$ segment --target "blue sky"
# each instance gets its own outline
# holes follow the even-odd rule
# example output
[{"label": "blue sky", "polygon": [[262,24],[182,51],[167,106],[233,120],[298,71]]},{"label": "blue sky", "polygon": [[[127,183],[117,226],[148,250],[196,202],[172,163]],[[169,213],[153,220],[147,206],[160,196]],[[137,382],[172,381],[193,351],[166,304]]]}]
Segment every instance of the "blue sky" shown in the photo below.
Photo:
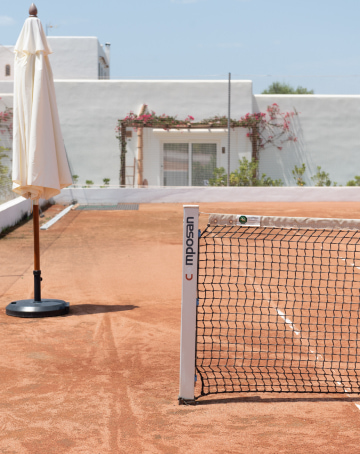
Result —
[{"label": "blue sky", "polygon": [[[111,42],[111,79],[227,79],[229,71],[234,79],[250,79],[254,82],[253,92],[260,93],[274,81],[286,82],[295,87],[301,85],[314,90],[318,94],[360,94],[360,58],[359,54],[360,32],[360,0],[271,0],[147,0],[86,2],[38,0],[36,4],[43,26],[50,25],[49,35],[68,36],[97,36],[101,43]],[[5,45],[15,44],[31,2],[20,0],[13,2],[0,0],[0,44]]]}]

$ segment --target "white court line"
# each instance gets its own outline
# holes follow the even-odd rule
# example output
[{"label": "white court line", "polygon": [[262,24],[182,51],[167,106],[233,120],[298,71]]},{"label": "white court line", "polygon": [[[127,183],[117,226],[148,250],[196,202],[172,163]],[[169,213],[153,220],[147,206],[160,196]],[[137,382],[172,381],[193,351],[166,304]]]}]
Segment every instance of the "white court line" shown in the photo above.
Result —
[{"label": "white court line", "polygon": [[50,227],[66,214],[71,210],[74,205],[71,205],[69,206],[63,210],[52,219],[48,222],[44,224],[40,227],[40,230],[46,230]]},{"label": "white court line", "polygon": [[[300,332],[295,330],[295,328],[293,322],[280,310],[275,306],[275,309],[280,316],[285,322],[294,332],[296,335],[300,335]],[[324,360],[324,359],[321,355],[317,355],[315,351],[312,350],[309,345],[309,348],[310,352],[316,355],[316,359],[319,360],[319,359]],[[338,385],[343,387],[345,393],[350,393],[350,390],[344,387],[343,383],[339,382],[336,382]],[[351,263],[351,264],[347,266],[352,266],[360,270],[360,267],[355,266],[355,263]],[[354,404],[360,411],[360,404],[358,404],[354,402]],[[346,259],[339,257],[342,260],[346,262]],[[268,302],[271,307],[271,300],[268,300]]]},{"label": "white court line", "polygon": [[[275,308],[275,309],[280,316],[285,322],[294,332],[296,335],[300,335],[300,332],[295,330],[295,328],[293,322],[280,310],[276,307]],[[316,359],[319,360],[319,359],[323,360],[325,359],[321,356],[323,355],[317,355],[315,351],[313,351],[309,346],[309,349],[311,353],[316,355]],[[340,382],[336,382],[338,385],[343,387],[345,393],[349,393],[351,391],[350,390],[344,387],[343,383]],[[354,402],[355,406],[360,410],[360,404],[358,404]],[[268,300],[268,303],[271,304],[271,300]],[[344,261],[345,259],[340,258]],[[354,266],[354,264],[351,265]]]},{"label": "white court line", "polygon": [[[295,329],[294,325],[290,319],[286,318],[285,314],[280,310],[276,307],[275,308],[276,310],[280,316],[290,327],[295,333],[296,335],[300,335],[300,332],[295,330]],[[270,305],[270,300],[269,303]]]},{"label": "white court line", "polygon": [[[275,309],[283,320],[285,321],[294,332],[295,334],[299,336],[301,333],[295,329],[295,327],[293,323],[290,319],[286,317],[284,313],[276,307],[275,308]],[[317,355],[316,351],[313,351],[309,346],[309,350],[312,354],[316,355],[316,360],[323,360],[323,358],[321,354]],[[268,301],[270,305],[270,303],[272,302]]]},{"label": "white court line", "polygon": [[[351,266],[356,268],[360,270],[360,267],[355,266],[355,263],[352,263],[349,265],[346,266]],[[340,259],[346,262],[346,259],[345,259],[341,257],[339,257]]]},{"label": "white court line", "polygon": [[[287,323],[294,332],[296,335],[300,335],[300,332],[296,331],[294,325],[290,319],[288,318],[286,318],[285,314],[280,310],[277,308],[275,308],[278,313],[283,320]],[[324,360],[323,359],[322,355],[317,355],[315,351],[314,351],[309,347],[310,352],[316,355],[316,359],[318,360],[320,359]],[[339,382],[336,382],[338,385],[343,387],[345,393],[350,393],[350,390],[344,387],[343,383]],[[355,406],[360,410],[360,404],[356,404],[354,401]],[[269,303],[271,302],[269,301],[268,301]]]},{"label": "white court line", "polygon": [[[348,389],[344,388],[345,393],[349,393],[351,391]],[[343,386],[345,386],[340,382],[336,382],[338,385]]]}]

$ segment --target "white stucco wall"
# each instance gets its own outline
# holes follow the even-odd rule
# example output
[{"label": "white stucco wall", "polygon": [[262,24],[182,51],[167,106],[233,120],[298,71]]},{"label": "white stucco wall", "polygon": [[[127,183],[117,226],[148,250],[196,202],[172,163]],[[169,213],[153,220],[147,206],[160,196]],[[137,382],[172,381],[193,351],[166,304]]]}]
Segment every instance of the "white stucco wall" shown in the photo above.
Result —
[{"label": "white stucco wall", "polygon": [[47,36],[48,42],[53,52],[49,57],[55,79],[99,79],[98,73],[99,53],[106,58],[105,54],[102,50],[97,38],[95,37],[65,37]]},{"label": "white stucco wall", "polygon": [[6,99],[11,99],[11,100],[7,102],[10,102],[12,106],[13,85],[13,81],[4,81],[0,80],[0,96],[3,101],[6,102]]},{"label": "white stucco wall", "polygon": [[[227,81],[122,81],[109,80],[105,81],[56,81],[55,85],[63,134],[73,173],[80,176],[79,183],[82,184],[89,179],[101,185],[103,178],[111,178],[110,184],[119,184],[120,160],[119,142],[116,138],[115,129],[118,119],[123,118],[131,111],[138,113],[142,104],[147,103],[149,108],[159,114],[164,113],[184,118],[189,114],[200,120],[213,115],[227,115]],[[252,85],[250,81],[233,82],[232,92],[237,101],[233,108],[233,116],[238,117],[252,110]],[[128,142],[127,165],[132,163],[137,144],[136,131]],[[154,154],[154,158],[147,156],[146,159],[159,159]]]},{"label": "white stucco wall", "polygon": [[294,185],[294,181],[291,171],[295,165],[301,166],[304,162],[307,169],[305,176],[307,185],[313,184],[311,177],[317,172],[317,166],[321,166],[321,170],[327,171],[332,182],[336,182],[340,185],[344,185],[356,175],[360,175],[360,96],[356,95],[352,96],[341,95],[337,96],[318,95],[255,95],[254,100],[254,111],[265,111],[268,105],[277,103],[283,112],[296,110],[300,114],[293,119],[293,129],[298,139],[297,143],[288,143],[281,151],[273,148],[261,151],[260,171],[265,172],[275,178],[282,178],[288,184]]},{"label": "white stucco wall", "polygon": [[[13,52],[14,46],[1,46],[0,44],[0,81],[13,81],[14,77],[14,54]],[[5,69],[6,65],[10,65],[10,76],[6,76],[6,74]]]},{"label": "white stucco wall", "polygon": [[[80,176],[79,183],[83,185],[88,178],[101,185],[103,178],[111,178],[110,184],[119,184],[120,158],[119,144],[114,130],[118,120],[132,111],[137,113],[144,102],[159,115],[165,113],[183,118],[190,114],[199,120],[215,115],[227,115],[227,81],[148,81],[104,80],[56,80],[55,84],[62,130],[73,173]],[[262,150],[260,160],[260,173],[265,173],[273,178],[281,178],[288,185],[295,185],[291,171],[296,163],[299,167],[304,162],[307,167],[305,178],[308,185],[312,184],[310,177],[315,174],[317,165],[330,174],[331,180],[342,186],[356,175],[360,175],[360,128],[360,96],[274,95],[252,95],[252,81],[232,81],[232,118],[239,118],[249,112],[265,111],[268,105],[277,103],[283,112],[295,110],[300,114],[293,119],[292,124],[298,142],[288,144],[280,151],[273,148]],[[167,133],[153,135],[151,146],[154,151],[144,156],[144,178],[148,178],[150,185],[161,184],[161,149]],[[194,140],[208,141],[215,137],[218,144],[218,165],[227,168],[227,154],[220,153],[220,148],[227,145],[226,134],[203,135],[192,132],[185,132],[180,136],[172,136],[171,141]],[[231,168],[237,167],[238,159],[243,156],[250,157],[251,148],[244,129],[231,136]],[[0,96],[7,105],[12,105],[12,82],[0,81]],[[132,138],[128,140],[127,164],[131,165],[137,153],[137,136],[134,130]]]},{"label": "white stucco wall", "polygon": [[[83,185],[87,179],[103,185],[103,178],[110,178],[110,184],[119,184],[120,162],[119,142],[116,138],[115,128],[118,119],[123,118],[131,111],[138,113],[141,107],[145,103],[158,114],[164,113],[182,118],[192,115],[198,120],[217,115],[227,115],[227,96],[228,86],[227,81],[62,81],[57,80],[55,84],[62,131],[71,166],[72,174],[79,174],[79,183]],[[227,168],[227,130],[220,132],[216,130],[204,132],[196,131],[168,132],[164,131],[154,134],[152,130],[144,129],[144,177],[150,186],[163,185],[162,166],[162,151],[164,142],[217,143],[217,166]],[[235,81],[231,87],[235,101],[232,107],[232,117],[239,118],[252,110],[252,83],[248,81]],[[251,157],[251,144],[246,138],[246,131],[242,129],[231,131],[231,169],[238,167],[238,160],[243,156]],[[127,140],[127,165],[132,165],[137,154],[137,132],[132,130],[132,138]],[[7,105],[12,105],[12,94],[5,94],[11,87],[9,82],[0,82],[0,92]],[[226,153],[221,153],[224,146]]]}]

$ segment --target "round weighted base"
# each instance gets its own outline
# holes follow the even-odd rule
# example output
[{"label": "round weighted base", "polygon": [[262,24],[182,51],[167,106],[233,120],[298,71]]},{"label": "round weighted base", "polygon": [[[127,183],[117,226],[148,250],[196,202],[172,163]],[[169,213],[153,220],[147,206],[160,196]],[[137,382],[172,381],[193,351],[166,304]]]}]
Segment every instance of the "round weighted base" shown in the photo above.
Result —
[{"label": "round weighted base", "polygon": [[32,318],[47,317],[65,315],[69,313],[69,308],[70,304],[64,301],[56,299],[44,299],[40,302],[36,302],[32,299],[23,300],[15,301],[9,304],[6,308],[6,314],[10,316],[20,317],[27,318]]}]

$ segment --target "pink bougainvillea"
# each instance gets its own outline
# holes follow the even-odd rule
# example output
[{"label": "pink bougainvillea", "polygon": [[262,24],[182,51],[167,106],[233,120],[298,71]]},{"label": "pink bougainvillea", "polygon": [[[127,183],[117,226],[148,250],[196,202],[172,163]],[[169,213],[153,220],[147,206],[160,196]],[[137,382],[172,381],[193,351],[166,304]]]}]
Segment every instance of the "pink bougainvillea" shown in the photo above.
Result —
[{"label": "pink bougainvillea", "polygon": [[[278,104],[274,103],[266,108],[266,112],[248,113],[239,119],[230,119],[230,127],[235,128],[239,127],[249,129],[246,135],[252,143],[252,158],[257,161],[259,152],[267,146],[273,146],[282,151],[285,142],[298,141],[291,127],[291,121],[294,116],[299,114],[295,111],[291,112],[281,112]],[[153,111],[150,112],[146,105],[145,112],[141,115],[136,115],[132,111],[125,117],[119,121],[116,130],[119,140],[121,135],[121,126],[126,127],[140,128],[147,127],[169,129],[204,128],[227,128],[229,119],[225,116],[216,116],[208,118],[195,122],[195,118],[190,115],[183,119],[178,119],[177,116],[171,116],[164,114],[159,116]]]}]

